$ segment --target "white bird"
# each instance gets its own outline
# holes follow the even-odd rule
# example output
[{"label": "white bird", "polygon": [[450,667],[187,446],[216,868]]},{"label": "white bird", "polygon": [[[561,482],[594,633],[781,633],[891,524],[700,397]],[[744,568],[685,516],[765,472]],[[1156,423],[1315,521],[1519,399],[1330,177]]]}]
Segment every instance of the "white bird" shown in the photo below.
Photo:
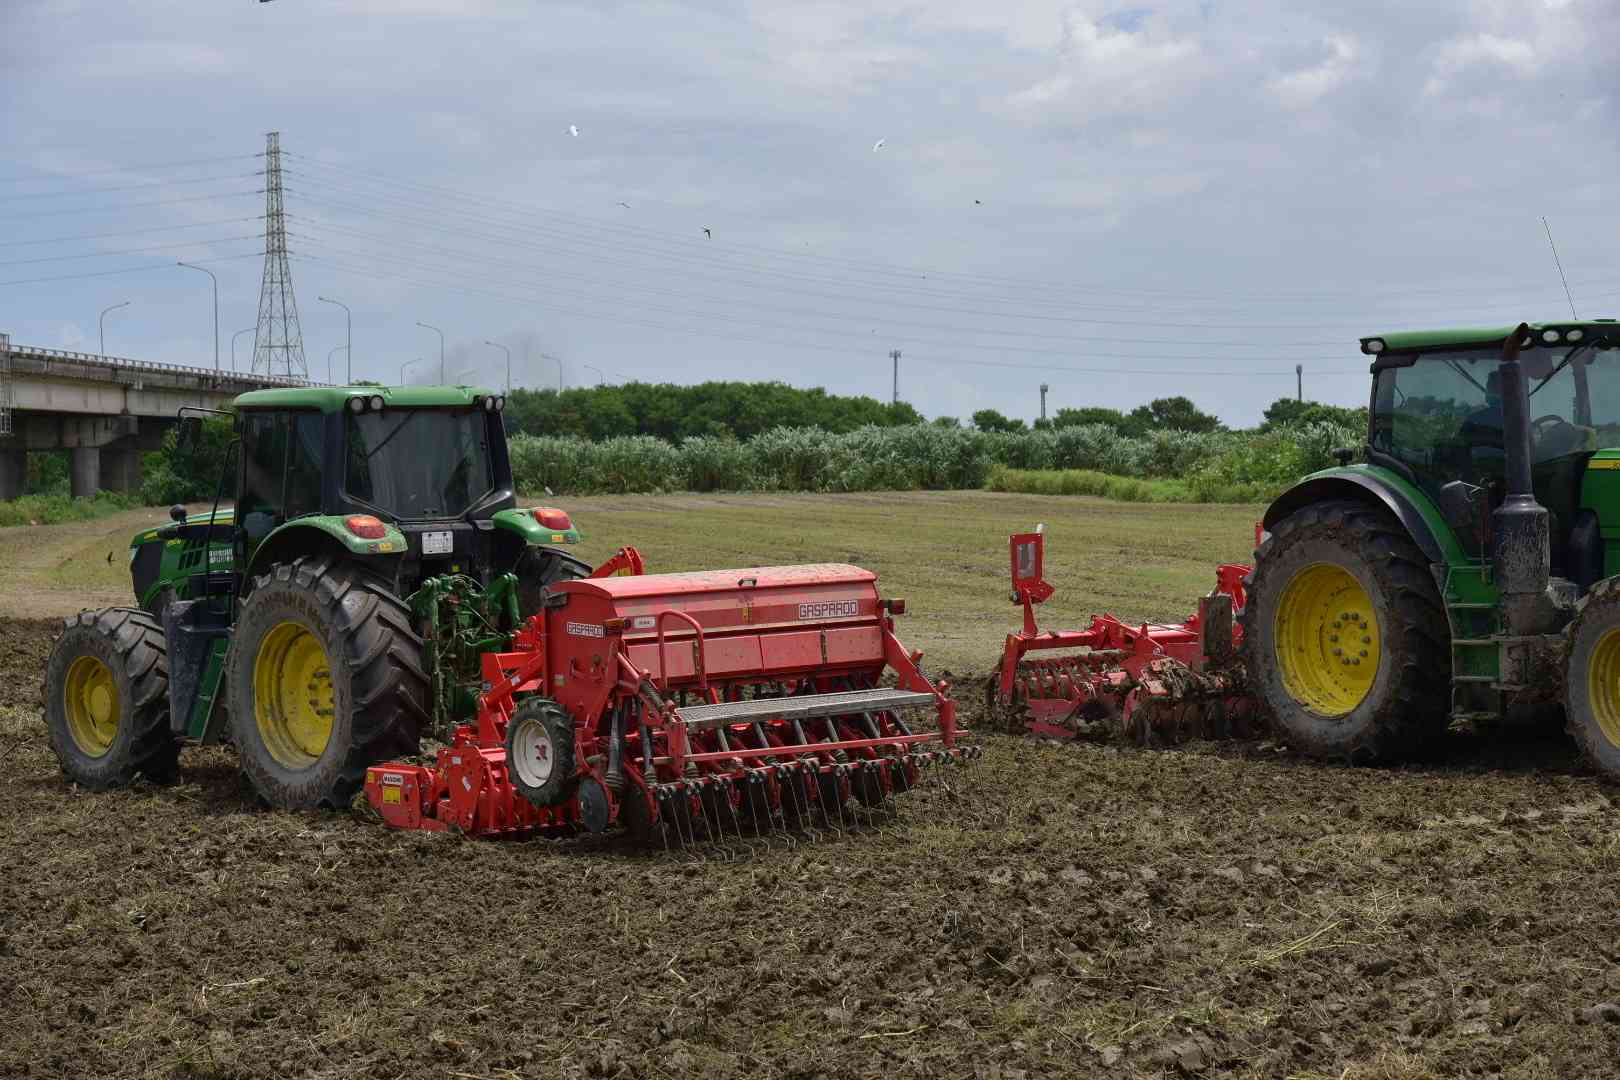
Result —
[{"label": "white bird", "polygon": [[874,153],[882,149],[885,145],[887,139],[879,138],[873,145],[872,150]]},{"label": "white bird", "polygon": [[578,125],[570,124],[568,128],[568,133],[573,137],[579,137],[579,130],[577,126]]}]

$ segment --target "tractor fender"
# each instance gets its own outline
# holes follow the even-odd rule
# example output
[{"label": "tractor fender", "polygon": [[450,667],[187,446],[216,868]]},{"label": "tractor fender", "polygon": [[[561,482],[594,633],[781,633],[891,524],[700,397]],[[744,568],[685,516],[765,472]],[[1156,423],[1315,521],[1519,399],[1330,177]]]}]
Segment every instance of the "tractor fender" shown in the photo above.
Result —
[{"label": "tractor fender", "polygon": [[383,535],[375,539],[358,537],[345,526],[346,516],[312,515],[286,522],[269,533],[257,547],[243,573],[242,588],[246,590],[255,577],[273,565],[322,551],[348,556],[366,557],[400,555],[408,551],[404,534],[391,523],[383,523]]},{"label": "tractor fender", "polygon": [[1465,556],[1434,504],[1424,493],[1392,471],[1375,466],[1352,466],[1328,470],[1308,476],[1274,500],[1263,517],[1263,526],[1269,532],[1280,521],[1306,506],[1332,500],[1351,499],[1383,506],[1393,514],[1431,563],[1441,564],[1464,561]]},{"label": "tractor fender", "polygon": [[571,522],[567,530],[559,530],[548,528],[540,523],[531,511],[524,509],[505,509],[492,514],[492,521],[495,528],[515,534],[528,546],[548,546],[556,544],[578,544],[581,538],[578,527]]}]

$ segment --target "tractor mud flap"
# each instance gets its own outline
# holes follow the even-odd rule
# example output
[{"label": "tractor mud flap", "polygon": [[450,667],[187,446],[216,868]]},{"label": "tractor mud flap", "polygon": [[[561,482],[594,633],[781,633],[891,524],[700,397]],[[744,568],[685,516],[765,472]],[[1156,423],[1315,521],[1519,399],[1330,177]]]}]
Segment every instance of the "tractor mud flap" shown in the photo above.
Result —
[{"label": "tractor mud flap", "polygon": [[223,682],[224,655],[228,646],[230,630],[227,616],[207,601],[173,601],[163,611],[163,625],[167,655],[169,700],[171,727],[175,733],[204,742],[212,741],[209,721]]}]

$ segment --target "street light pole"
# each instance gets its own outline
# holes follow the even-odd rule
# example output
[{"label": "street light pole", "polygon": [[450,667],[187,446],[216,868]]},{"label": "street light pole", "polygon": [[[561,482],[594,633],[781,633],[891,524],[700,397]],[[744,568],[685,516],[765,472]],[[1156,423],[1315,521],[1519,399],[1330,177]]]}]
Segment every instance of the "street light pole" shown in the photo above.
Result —
[{"label": "street light pole", "polygon": [[235,362],[237,340],[242,334],[256,331],[257,327],[249,327],[238,331],[233,334],[231,341],[231,357],[232,371],[234,374],[237,370]]},{"label": "street light pole", "polygon": [[[345,347],[347,368],[346,373],[346,380],[352,385],[352,313],[346,304],[323,296],[318,296],[318,300],[344,308],[346,315],[346,343]],[[330,380],[330,362],[329,364],[329,382]]]},{"label": "street light pole", "polygon": [[444,350],[444,336],[442,330],[434,326],[418,321],[415,325],[435,331],[439,335],[440,343],[440,383],[444,385],[445,381]]},{"label": "street light pole", "polygon": [[177,265],[206,273],[210,276],[213,286],[214,316],[214,366],[216,371],[220,370],[219,355],[219,334],[218,319],[219,315],[218,298],[218,284],[216,275],[210,270],[200,266],[182,261],[178,261]]},{"label": "street light pole", "polygon": [[485,344],[494,347],[502,349],[506,356],[506,375],[505,390],[507,394],[510,394],[511,388],[511,353],[509,348],[501,344],[486,340]]},{"label": "street light pole", "polygon": [[105,356],[105,334],[104,325],[105,315],[113,310],[129,306],[131,302],[125,301],[104,309],[100,314],[99,320],[100,330],[100,355]]},{"label": "street light pole", "polygon": [[605,378],[603,372],[595,366],[586,364],[587,365],[581,365],[588,370],[596,372],[598,375],[598,384],[600,388],[605,382]]},{"label": "street light pole", "polygon": [[414,365],[422,362],[422,358],[417,358],[414,360],[403,363],[400,370],[400,386],[406,385],[405,377],[405,373],[408,368]]},{"label": "street light pole", "polygon": [[332,358],[336,351],[342,350],[346,350],[349,346],[337,346],[329,351],[328,362],[328,383],[332,384]]},{"label": "street light pole", "polygon": [[542,358],[553,360],[557,363],[558,369],[558,389],[559,395],[564,389],[564,375],[563,362],[561,358],[552,356],[549,354],[541,353]]}]

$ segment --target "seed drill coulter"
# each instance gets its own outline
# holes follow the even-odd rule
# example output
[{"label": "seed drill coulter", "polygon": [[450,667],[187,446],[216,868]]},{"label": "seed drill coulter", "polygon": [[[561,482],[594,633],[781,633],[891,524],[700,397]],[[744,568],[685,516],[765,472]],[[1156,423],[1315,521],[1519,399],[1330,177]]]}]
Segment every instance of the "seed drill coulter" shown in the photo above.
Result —
[{"label": "seed drill coulter", "polygon": [[1292,747],[1318,756],[1349,761],[1395,760],[1416,751],[1456,722],[1494,731],[1500,719],[1561,707],[1566,727],[1594,769],[1620,779],[1620,323],[1593,320],[1378,335],[1361,339],[1361,350],[1371,361],[1372,387],[1364,462],[1352,465],[1353,450],[1339,451],[1340,465],[1308,476],[1276,499],[1264,513],[1253,566],[1222,565],[1197,614],[1180,624],[1134,626],[1101,615],[1084,631],[1040,631],[1033,608],[1053,592],[1042,576],[1044,538],[1039,532],[1012,537],[1013,599],[1024,606],[1024,627],[1008,636],[998,673],[987,684],[988,703],[1013,729],[1069,737],[1108,731],[1145,743],[1242,733],[1266,722]]},{"label": "seed drill coulter", "polygon": [[[50,741],[67,776],[93,790],[174,776],[182,745],[230,742],[256,791],[276,808],[346,807],[361,791],[389,825],[499,837],[627,827],[647,839],[689,840],[708,834],[843,821],[853,805],[874,807],[915,785],[923,768],[968,757],[945,686],[931,684],[893,632],[904,601],[880,598],[871,572],[832,564],[651,576],[632,547],[594,569],[563,551],[580,536],[563,510],[517,507],[498,395],[467,387],[316,387],[249,392],[234,401],[234,458],[217,487],[235,503],[140,532],[129,547],[136,606],[84,612],[68,621],[48,660],[44,691]],[[431,764],[417,764],[424,736],[444,743]],[[191,436],[201,418],[184,416],[181,430]]]}]

